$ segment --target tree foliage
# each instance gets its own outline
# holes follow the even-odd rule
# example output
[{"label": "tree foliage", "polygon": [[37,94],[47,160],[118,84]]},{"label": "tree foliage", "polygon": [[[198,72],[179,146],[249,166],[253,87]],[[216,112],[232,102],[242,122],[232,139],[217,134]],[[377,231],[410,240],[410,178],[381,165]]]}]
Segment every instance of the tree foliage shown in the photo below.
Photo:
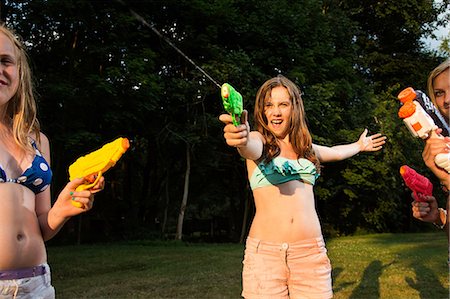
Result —
[{"label": "tree foliage", "polygon": [[[427,74],[442,58],[434,52],[425,51],[421,38],[429,35],[440,20],[437,16],[450,6],[445,0],[440,7],[429,1],[318,1],[188,0],[144,1],[31,0],[23,3],[5,1],[0,14],[26,41],[33,64],[39,98],[39,116],[44,131],[51,140],[54,175],[53,193],[58,192],[66,182],[68,165],[77,157],[120,135],[132,139],[132,148],[107,175],[107,188],[97,198],[94,211],[70,221],[58,239],[73,241],[77,231],[81,231],[81,241],[99,240],[98,231],[106,238],[173,237],[184,189],[188,147],[190,155],[190,174],[188,199],[185,214],[184,237],[189,238],[193,232],[203,232],[211,241],[239,240],[246,228],[244,211],[251,211],[244,164],[235,151],[225,145],[218,116],[223,111],[217,86],[199,71],[199,66],[218,82],[229,82],[243,94],[245,108],[251,112],[256,91],[265,80],[282,73],[302,88],[309,126],[315,142],[326,146],[356,141],[364,128],[384,134],[390,139],[383,151],[373,154],[361,154],[349,160],[325,165],[316,189],[318,210],[327,234],[349,234],[358,230],[375,231],[404,231],[416,228],[410,218],[409,195],[398,174],[399,165],[408,164],[426,173],[420,156],[421,144],[410,136],[396,115],[399,105],[395,97],[401,88],[408,86],[424,89]],[[188,56],[196,65],[187,60],[179,51]]]}]

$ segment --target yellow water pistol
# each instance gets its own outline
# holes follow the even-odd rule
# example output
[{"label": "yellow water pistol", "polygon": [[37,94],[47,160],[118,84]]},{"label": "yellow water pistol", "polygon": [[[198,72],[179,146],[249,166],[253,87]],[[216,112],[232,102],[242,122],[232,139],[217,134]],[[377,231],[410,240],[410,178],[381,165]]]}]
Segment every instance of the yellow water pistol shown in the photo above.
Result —
[{"label": "yellow water pistol", "polygon": [[[77,187],[76,191],[80,191],[89,189],[96,185],[105,172],[116,164],[116,163],[127,150],[130,146],[129,139],[121,137],[113,141],[104,145],[99,149],[77,159],[69,168],[69,177],[70,181],[77,178],[85,178],[87,182]],[[72,201],[72,204],[77,207],[82,207],[82,205],[76,201]]]}]

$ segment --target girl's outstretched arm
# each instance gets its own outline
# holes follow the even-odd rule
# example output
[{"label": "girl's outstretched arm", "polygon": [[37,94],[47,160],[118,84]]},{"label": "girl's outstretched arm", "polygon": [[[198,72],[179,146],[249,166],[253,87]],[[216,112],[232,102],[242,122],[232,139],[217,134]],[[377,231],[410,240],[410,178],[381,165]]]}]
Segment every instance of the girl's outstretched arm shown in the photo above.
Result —
[{"label": "girl's outstretched arm", "polygon": [[232,121],[232,117],[228,114],[223,114],[219,116],[219,120],[225,124],[224,131],[224,137],[226,142],[229,146],[236,147],[240,155],[244,158],[250,160],[257,160],[261,157],[263,150],[264,138],[259,132],[255,131],[250,131],[250,128],[247,117],[248,113],[245,109],[241,116],[241,125],[237,126],[233,125]]},{"label": "girl's outstretched arm", "polygon": [[321,162],[330,162],[343,160],[352,157],[360,152],[367,151],[379,151],[386,142],[386,137],[378,133],[367,137],[368,130],[366,128],[356,142],[348,144],[334,146],[330,147],[313,144],[313,148]]}]

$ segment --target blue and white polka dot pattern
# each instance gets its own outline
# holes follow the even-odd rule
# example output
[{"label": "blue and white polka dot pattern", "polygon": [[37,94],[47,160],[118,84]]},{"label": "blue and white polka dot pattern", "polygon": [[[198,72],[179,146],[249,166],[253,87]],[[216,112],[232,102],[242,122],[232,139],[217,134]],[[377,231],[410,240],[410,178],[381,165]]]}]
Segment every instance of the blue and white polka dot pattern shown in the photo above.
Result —
[{"label": "blue and white polka dot pattern", "polygon": [[36,194],[41,192],[47,189],[50,185],[52,177],[52,172],[48,164],[42,155],[37,148],[34,140],[32,144],[36,151],[36,154],[31,165],[28,167],[22,175],[15,179],[11,178],[7,178],[4,169],[0,166],[0,183],[5,182],[11,182],[21,184],[27,187],[31,190]]}]

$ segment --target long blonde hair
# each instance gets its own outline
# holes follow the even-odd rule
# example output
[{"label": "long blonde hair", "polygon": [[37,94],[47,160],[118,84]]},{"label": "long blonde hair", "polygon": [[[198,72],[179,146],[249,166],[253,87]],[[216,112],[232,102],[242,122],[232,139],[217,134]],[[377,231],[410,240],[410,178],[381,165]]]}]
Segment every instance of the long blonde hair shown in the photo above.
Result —
[{"label": "long blonde hair", "polygon": [[449,70],[450,72],[450,57],[443,62],[431,71],[428,77],[427,84],[427,91],[430,98],[435,106],[435,107],[439,107],[437,105],[435,96],[434,91],[434,79],[442,73],[447,70]]},{"label": "long blonde hair", "polygon": [[305,112],[300,90],[297,85],[282,75],[267,80],[260,88],[257,93],[254,114],[254,119],[256,128],[264,137],[266,141],[263,154],[262,159],[267,162],[280,154],[280,149],[275,134],[268,128],[268,121],[264,113],[265,107],[265,101],[270,98],[272,89],[279,86],[285,87],[289,93],[292,106],[292,112],[289,121],[289,138],[294,151],[299,158],[306,158],[315,164],[318,171],[320,170],[320,163],[312,147],[312,138],[306,123]]},{"label": "long blonde hair", "polygon": [[4,24],[0,24],[0,33],[4,34],[11,42],[14,46],[17,56],[17,61],[19,78],[19,82],[17,90],[15,94],[9,101],[6,108],[6,117],[10,119],[12,123],[12,133],[15,141],[24,151],[31,152],[33,149],[28,138],[30,135],[35,137],[40,144],[40,126],[37,117],[37,110],[34,92],[34,88],[32,78],[31,69],[28,62],[28,56],[24,44],[18,35],[11,29],[7,28]]}]

